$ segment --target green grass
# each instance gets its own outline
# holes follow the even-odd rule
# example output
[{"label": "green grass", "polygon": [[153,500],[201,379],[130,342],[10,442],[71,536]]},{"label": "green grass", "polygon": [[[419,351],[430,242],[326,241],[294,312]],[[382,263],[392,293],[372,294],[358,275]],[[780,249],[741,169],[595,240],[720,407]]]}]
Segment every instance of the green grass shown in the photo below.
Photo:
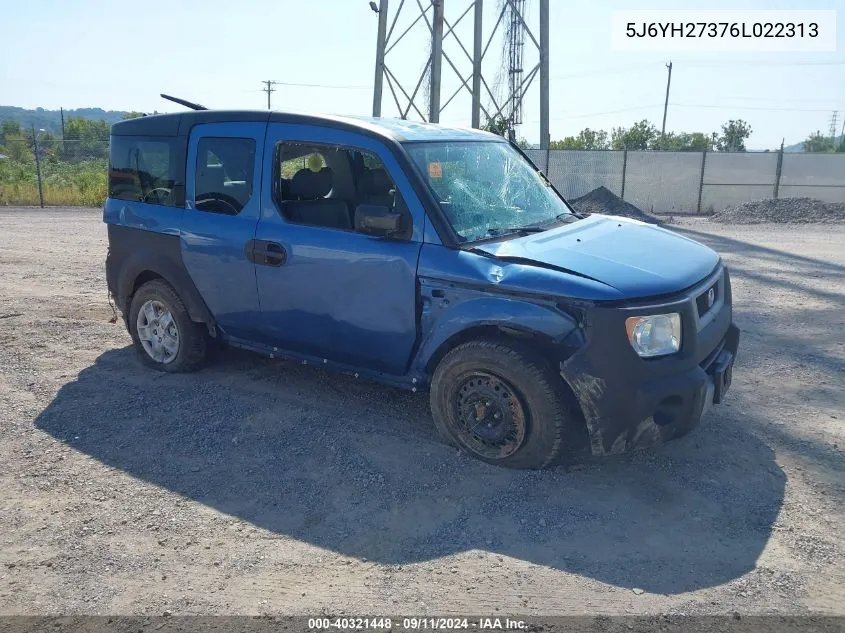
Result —
[{"label": "green grass", "polygon": [[[107,162],[103,160],[88,160],[75,163],[60,161],[48,156],[42,163],[42,182],[45,205],[58,206],[103,206],[107,193]],[[21,162],[5,159],[0,161],[0,206],[17,205],[39,205],[39,196],[35,162]]]}]

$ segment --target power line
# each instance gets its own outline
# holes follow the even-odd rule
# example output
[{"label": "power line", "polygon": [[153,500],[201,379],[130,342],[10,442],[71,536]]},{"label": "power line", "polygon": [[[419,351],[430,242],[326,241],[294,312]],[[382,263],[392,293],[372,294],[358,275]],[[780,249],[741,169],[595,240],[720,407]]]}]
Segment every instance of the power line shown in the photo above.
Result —
[{"label": "power line", "polygon": [[561,79],[588,76],[601,76],[621,74],[625,74],[639,70],[653,70],[657,68],[654,64],[639,64],[600,70],[582,71],[551,76],[551,79]]},{"label": "power line", "polygon": [[[595,116],[600,116],[642,110],[661,107],[662,104],[652,104],[648,105],[636,106],[620,109],[608,111],[587,113],[573,114],[564,116],[552,117],[551,120],[564,120],[580,118],[585,118]],[[530,119],[526,121],[532,123],[539,121],[538,119]]]},{"label": "power line", "polygon": [[690,61],[682,62],[684,66],[703,67],[721,67],[726,66],[737,67],[741,66],[764,67],[806,66],[828,66],[845,65],[845,60],[839,61],[804,61],[792,62],[750,61],[746,62],[730,60],[720,61],[709,60],[707,61]]},{"label": "power line", "polygon": [[757,97],[735,96],[722,96],[718,99],[727,100],[732,100],[753,101],[771,103],[804,103],[821,105],[822,104],[833,104],[840,103],[842,99],[833,98],[829,99],[773,99],[769,97]]},{"label": "power line", "polygon": [[296,87],[324,88],[327,89],[370,89],[373,87],[369,85],[339,85],[323,84],[301,83],[284,82],[278,81],[272,81],[273,84]]},{"label": "power line", "polygon": [[777,108],[753,106],[729,105],[715,105],[693,104],[688,104],[672,103],[674,107],[691,108],[716,109],[747,110],[768,111],[801,112],[829,112],[829,108]]}]

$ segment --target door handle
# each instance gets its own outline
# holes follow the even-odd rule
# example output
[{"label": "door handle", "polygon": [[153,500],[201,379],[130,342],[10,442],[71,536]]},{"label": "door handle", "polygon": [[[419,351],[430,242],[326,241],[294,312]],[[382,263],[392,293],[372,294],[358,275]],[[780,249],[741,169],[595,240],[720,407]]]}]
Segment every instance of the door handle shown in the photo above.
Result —
[{"label": "door handle", "polygon": [[257,265],[262,265],[278,267],[284,264],[287,258],[287,253],[285,248],[279,243],[267,240],[250,240],[245,247],[245,254],[248,260]]}]

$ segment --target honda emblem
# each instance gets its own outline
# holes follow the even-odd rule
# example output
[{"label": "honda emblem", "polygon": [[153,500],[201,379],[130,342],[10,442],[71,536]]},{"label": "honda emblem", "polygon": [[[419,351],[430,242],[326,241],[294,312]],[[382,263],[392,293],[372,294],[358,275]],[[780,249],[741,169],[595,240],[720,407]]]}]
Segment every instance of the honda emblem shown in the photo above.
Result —
[{"label": "honda emblem", "polygon": [[714,305],[715,301],[715,287],[711,287],[707,293],[707,308],[710,309]]}]

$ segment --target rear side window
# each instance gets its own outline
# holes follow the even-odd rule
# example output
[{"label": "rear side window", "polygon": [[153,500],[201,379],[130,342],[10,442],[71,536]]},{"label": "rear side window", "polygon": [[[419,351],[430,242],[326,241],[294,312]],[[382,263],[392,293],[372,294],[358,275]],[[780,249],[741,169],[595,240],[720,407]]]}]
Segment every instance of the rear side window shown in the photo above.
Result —
[{"label": "rear side window", "polygon": [[185,161],[186,137],[162,137],[112,136],[110,147],[109,198],[142,202],[173,207],[185,207]]},{"label": "rear side window", "polygon": [[197,158],[195,188],[195,205],[198,210],[231,215],[239,214],[251,197],[253,192],[255,151],[255,143],[254,139],[222,137],[204,137],[199,139],[197,146]]}]

